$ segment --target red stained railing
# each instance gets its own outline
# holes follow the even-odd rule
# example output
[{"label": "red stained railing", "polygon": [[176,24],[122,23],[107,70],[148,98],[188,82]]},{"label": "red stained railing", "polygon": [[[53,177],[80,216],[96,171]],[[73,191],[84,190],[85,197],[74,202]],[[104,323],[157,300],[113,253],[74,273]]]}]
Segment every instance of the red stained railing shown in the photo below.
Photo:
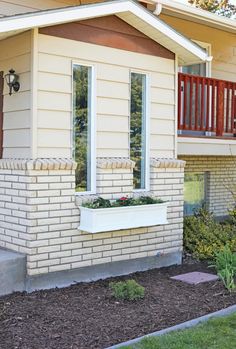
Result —
[{"label": "red stained railing", "polygon": [[195,132],[197,131],[204,134],[207,132],[211,135],[220,136],[230,136],[236,134],[236,82],[233,82],[179,73],[178,88],[178,130]]}]

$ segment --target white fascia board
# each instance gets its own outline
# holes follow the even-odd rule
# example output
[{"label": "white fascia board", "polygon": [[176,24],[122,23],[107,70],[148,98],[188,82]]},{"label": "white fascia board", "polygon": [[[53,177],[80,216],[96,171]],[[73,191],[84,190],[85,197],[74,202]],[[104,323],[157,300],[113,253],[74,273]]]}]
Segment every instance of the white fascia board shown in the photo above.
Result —
[{"label": "white fascia board", "polygon": [[205,61],[210,59],[204,50],[203,50],[196,44],[192,42],[177,32],[141,6],[129,0],[100,3],[69,8],[64,8],[57,10],[52,10],[23,15],[19,15],[1,19],[0,22],[0,33],[9,32],[19,30],[25,30],[40,27],[60,24],[75,21],[104,16],[129,12],[136,16],[158,31],[172,40],[180,46],[194,55],[200,60]]},{"label": "white fascia board", "polygon": [[127,11],[126,6],[128,2],[123,0],[122,2],[106,3],[102,3],[91,5],[68,8],[64,8],[57,10],[51,10],[39,12],[23,15],[19,15],[0,19],[0,33],[7,32],[14,30],[29,29],[46,26],[55,25],[63,23],[70,22],[78,20],[82,20],[109,15],[115,13],[123,12]]},{"label": "white fascia board", "polygon": [[204,10],[188,5],[176,1],[162,0],[152,0],[157,4],[161,5],[164,11],[163,12],[167,11],[166,15],[170,12],[179,14],[191,20],[195,19],[196,22],[200,22],[210,26],[225,30],[231,32],[236,32],[236,21],[222,16],[217,15],[208,11]]}]

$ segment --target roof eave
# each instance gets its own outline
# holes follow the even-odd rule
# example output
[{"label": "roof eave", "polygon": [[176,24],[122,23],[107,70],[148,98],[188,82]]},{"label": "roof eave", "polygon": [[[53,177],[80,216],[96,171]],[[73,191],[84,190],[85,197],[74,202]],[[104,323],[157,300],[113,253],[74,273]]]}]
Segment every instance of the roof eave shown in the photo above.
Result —
[{"label": "roof eave", "polygon": [[198,23],[202,23],[209,26],[219,29],[234,33],[236,33],[236,21],[222,16],[217,15],[205,10],[199,9],[195,7],[181,3],[176,1],[160,0],[153,0],[157,4],[161,5],[162,9],[161,13],[173,16],[173,15],[177,15],[181,18],[187,19]]},{"label": "roof eave", "polygon": [[[30,13],[32,14],[19,15],[0,19],[0,33],[10,34],[12,32],[16,33],[16,31],[22,31],[40,27],[60,24],[104,16],[113,15],[117,15],[128,23],[129,23],[129,17],[136,17],[138,23],[136,28],[147,35],[146,28],[153,28],[153,35],[148,35],[154,40],[158,42],[169,49],[173,46],[176,50],[171,50],[186,64],[192,64],[193,61],[198,62],[205,61],[209,59],[205,51],[200,48],[200,47],[183,36],[140,5],[130,0],[119,0],[121,1],[116,1],[100,3],[68,8]],[[131,14],[126,19],[124,14]],[[169,44],[165,43],[168,39]],[[159,38],[155,40],[155,37]],[[130,24],[134,26],[131,22]]]}]

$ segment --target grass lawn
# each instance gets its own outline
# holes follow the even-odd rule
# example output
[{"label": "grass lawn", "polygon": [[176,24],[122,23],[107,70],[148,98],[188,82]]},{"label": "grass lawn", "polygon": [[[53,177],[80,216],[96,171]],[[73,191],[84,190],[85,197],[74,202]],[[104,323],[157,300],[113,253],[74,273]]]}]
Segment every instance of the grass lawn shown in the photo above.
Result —
[{"label": "grass lawn", "polygon": [[236,349],[236,313],[227,317],[209,320],[207,323],[199,325],[193,328],[181,331],[175,332],[165,335],[158,337],[154,337],[142,340],[140,343],[132,346],[126,346],[121,349]]}]

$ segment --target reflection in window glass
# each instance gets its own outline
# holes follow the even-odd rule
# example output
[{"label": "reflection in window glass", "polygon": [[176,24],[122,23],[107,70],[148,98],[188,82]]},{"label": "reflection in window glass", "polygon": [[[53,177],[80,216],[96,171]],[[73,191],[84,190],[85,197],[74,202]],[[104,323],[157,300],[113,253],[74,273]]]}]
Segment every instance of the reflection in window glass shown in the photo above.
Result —
[{"label": "reflection in window glass", "polygon": [[198,210],[206,204],[206,192],[207,178],[207,174],[205,173],[187,173],[185,174],[184,185],[184,214],[187,215],[193,215],[197,209]]},{"label": "reflection in window glass", "polygon": [[91,191],[91,67],[79,65],[74,65],[73,68],[73,144],[73,156],[77,164],[76,175],[76,191],[78,192]]},{"label": "reflection in window glass", "polygon": [[145,189],[146,151],[146,75],[137,73],[131,73],[131,100],[130,123],[130,157],[136,164],[134,170],[134,189]]}]

